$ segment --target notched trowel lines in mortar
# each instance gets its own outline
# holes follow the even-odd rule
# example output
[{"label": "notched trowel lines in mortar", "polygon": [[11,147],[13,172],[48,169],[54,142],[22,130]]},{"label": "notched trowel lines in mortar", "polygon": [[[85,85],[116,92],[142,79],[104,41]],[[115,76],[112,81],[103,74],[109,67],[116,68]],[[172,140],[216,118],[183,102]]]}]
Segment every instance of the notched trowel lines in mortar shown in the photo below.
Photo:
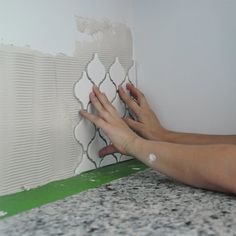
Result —
[{"label": "notched trowel lines in mortar", "polygon": [[122,117],[129,113],[116,92],[118,85],[128,82],[135,83],[135,70],[132,58],[132,37],[130,29],[123,24],[78,17],[77,21],[78,31],[91,35],[91,39],[87,42],[76,42],[74,57],[63,55],[53,55],[39,52],[28,48],[0,45],[0,150],[0,195],[8,194],[21,191],[23,186],[27,186],[27,189],[34,188],[52,181],[72,177],[75,173],[79,173],[102,166],[111,164],[127,158],[115,155],[101,159],[97,156],[98,149],[107,144],[107,137],[92,124],[78,116],[78,111],[82,108],[91,111],[92,109],[88,96],[93,84],[98,85],[102,91],[108,94],[109,99],[119,111]]}]

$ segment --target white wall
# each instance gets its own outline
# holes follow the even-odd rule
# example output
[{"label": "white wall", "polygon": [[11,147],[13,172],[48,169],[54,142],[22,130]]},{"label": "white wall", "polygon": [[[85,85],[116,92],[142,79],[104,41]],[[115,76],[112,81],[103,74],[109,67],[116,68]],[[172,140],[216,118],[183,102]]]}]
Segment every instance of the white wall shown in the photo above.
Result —
[{"label": "white wall", "polygon": [[78,33],[76,28],[75,15],[100,19],[107,18],[116,21],[122,22],[132,26],[133,10],[132,0],[20,0],[0,0],[0,42],[6,44],[13,44],[19,46],[29,45],[33,48],[45,52],[56,53],[61,52],[70,55],[73,53],[76,39],[81,39],[85,37]]},{"label": "white wall", "polygon": [[135,13],[136,33],[135,37],[138,59],[138,76],[139,86],[147,96],[154,109],[158,114],[164,126],[171,129],[183,131],[218,133],[236,133],[236,13],[236,0],[135,0]]},{"label": "white wall", "polygon": [[[45,52],[56,53],[61,52],[71,55],[74,49],[74,43],[76,39],[81,39],[81,35],[77,32],[74,15],[111,19],[124,22],[131,26],[135,24],[136,28],[135,41],[135,47],[138,51],[138,72],[139,86],[146,94],[163,124],[170,129],[185,131],[220,133],[236,133],[236,111],[235,107],[236,99],[236,13],[236,0],[116,0],[20,0],[0,0],[0,39],[2,43],[12,43],[19,46],[31,45],[31,47]],[[133,3],[135,14],[135,19],[133,22]]]}]

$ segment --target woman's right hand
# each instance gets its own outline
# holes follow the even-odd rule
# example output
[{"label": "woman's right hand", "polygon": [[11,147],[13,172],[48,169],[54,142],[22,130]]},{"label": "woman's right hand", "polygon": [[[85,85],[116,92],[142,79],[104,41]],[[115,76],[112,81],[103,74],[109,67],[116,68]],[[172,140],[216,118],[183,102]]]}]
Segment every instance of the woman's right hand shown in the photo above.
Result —
[{"label": "woman's right hand", "polygon": [[124,120],[128,125],[128,126],[144,138],[151,140],[160,141],[165,141],[165,137],[168,131],[164,128],[161,125],[158,119],[155,114],[151,109],[145,97],[141,91],[133,86],[132,84],[127,84],[126,86],[128,91],[130,92],[131,97],[126,93],[122,87],[123,86],[119,86],[119,89],[118,89],[120,97],[129,108],[136,116],[137,117],[137,121],[129,118],[124,118]]}]

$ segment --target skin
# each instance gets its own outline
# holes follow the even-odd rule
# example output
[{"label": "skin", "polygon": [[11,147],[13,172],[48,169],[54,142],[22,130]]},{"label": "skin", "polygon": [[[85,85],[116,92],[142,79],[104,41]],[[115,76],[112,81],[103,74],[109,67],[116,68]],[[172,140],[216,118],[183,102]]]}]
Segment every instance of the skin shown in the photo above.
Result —
[{"label": "skin", "polygon": [[[127,89],[131,96],[126,93],[122,87],[119,87],[119,94],[121,98],[135,115],[137,119],[133,120],[129,118],[124,119],[120,118],[117,111],[108,100],[105,94],[100,92],[95,85],[90,95],[90,99],[98,114],[96,115],[80,110],[80,115],[94,123],[97,127],[101,128],[110,139],[112,144],[105,147],[99,153],[100,157],[116,152],[133,156],[152,168],[168,176],[191,186],[236,194],[236,135],[208,135],[172,132],[164,128],[160,123],[154,112],[151,110],[145,97],[141,92],[131,84],[127,84]],[[157,158],[154,162],[150,162],[148,158],[150,153],[155,154]]]}]

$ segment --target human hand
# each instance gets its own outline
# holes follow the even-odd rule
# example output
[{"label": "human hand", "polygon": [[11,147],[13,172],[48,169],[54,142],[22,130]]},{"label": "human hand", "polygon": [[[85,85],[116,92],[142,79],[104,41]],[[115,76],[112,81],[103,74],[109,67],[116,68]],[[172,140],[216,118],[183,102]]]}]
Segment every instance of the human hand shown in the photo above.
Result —
[{"label": "human hand", "polygon": [[151,109],[145,97],[140,90],[136,88],[131,84],[127,84],[126,87],[132,97],[128,96],[128,95],[120,85],[118,90],[121,98],[133,112],[136,116],[137,117],[137,121],[134,120],[129,118],[124,118],[124,120],[128,125],[129,127],[135,131],[141,136],[144,138],[151,140],[160,141],[164,141],[166,135],[168,131],[162,127],[158,119],[155,114]]},{"label": "human hand", "polygon": [[91,114],[83,110],[80,111],[80,115],[87,119],[103,130],[106,135],[108,136],[112,143],[104,148],[99,152],[99,156],[104,156],[112,153],[119,152],[123,154],[127,154],[127,155],[131,154],[131,150],[136,140],[140,138],[136,133],[132,131],[126,123],[119,117],[118,113],[111,103],[108,100],[105,94],[100,92],[99,88],[94,85],[93,90],[90,94],[90,99],[92,104],[95,108],[98,113],[98,115]]}]

